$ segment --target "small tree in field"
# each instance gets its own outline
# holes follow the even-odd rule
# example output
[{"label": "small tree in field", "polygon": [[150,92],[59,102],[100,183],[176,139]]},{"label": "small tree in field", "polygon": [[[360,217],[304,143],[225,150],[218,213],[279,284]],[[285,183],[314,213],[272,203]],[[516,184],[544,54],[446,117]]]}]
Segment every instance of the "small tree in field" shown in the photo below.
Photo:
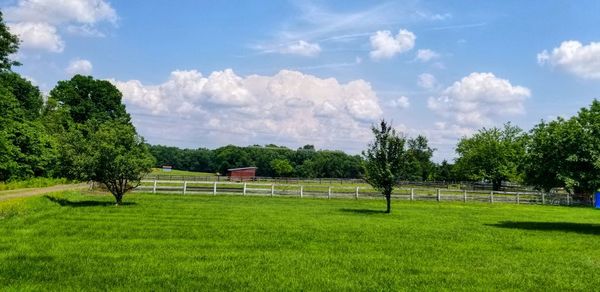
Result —
[{"label": "small tree in field", "polygon": [[87,178],[104,184],[115,198],[117,206],[122,203],[122,199],[126,192],[138,186],[143,176],[149,172],[154,164],[154,158],[150,153],[142,138],[136,133],[134,128],[131,124],[114,121],[105,123],[100,126],[97,131],[93,133],[87,148],[87,154],[80,157],[81,161],[84,165],[85,171]]},{"label": "small tree in field", "polygon": [[382,120],[379,127],[372,126],[372,131],[375,137],[374,141],[368,145],[368,149],[362,153],[365,159],[365,179],[371,186],[383,194],[386,199],[387,205],[386,213],[391,213],[391,194],[399,179],[404,169],[405,159],[405,138],[399,136],[395,130],[384,120]]}]

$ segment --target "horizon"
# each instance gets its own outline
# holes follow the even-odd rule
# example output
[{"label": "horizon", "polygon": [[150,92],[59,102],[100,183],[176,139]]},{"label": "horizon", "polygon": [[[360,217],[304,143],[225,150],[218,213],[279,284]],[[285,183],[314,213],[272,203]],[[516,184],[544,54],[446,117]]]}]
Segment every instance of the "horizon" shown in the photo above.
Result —
[{"label": "horizon", "polygon": [[319,149],[359,154],[371,139],[370,126],[382,118],[392,121],[396,129],[410,137],[424,135],[436,150],[433,161],[455,160],[454,148],[459,139],[485,127],[497,127],[509,121],[527,131],[542,120],[573,116],[580,108],[588,106],[600,91],[600,36],[595,28],[600,26],[600,1],[567,2],[549,1],[486,3],[426,1],[393,2],[293,1],[270,3],[220,3],[192,1],[136,3],[99,0],[71,1],[49,1],[11,0],[0,3],[8,27],[23,40],[17,58],[23,65],[14,69],[47,93],[61,80],[69,79],[75,74],[91,75],[96,78],[109,80],[123,92],[123,100],[139,133],[151,144],[193,149],[274,144],[294,149],[310,144]]}]

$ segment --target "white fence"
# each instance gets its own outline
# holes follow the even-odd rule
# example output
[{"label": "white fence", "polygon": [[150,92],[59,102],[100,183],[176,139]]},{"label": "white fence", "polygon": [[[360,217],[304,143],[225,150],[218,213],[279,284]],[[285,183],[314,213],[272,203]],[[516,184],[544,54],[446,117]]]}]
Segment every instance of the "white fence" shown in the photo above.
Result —
[{"label": "white fence", "polygon": [[[320,198],[362,198],[382,198],[382,195],[371,187],[361,186],[315,185],[284,184],[247,182],[222,182],[155,180],[144,180],[140,186],[133,191],[138,192],[176,194],[190,195],[195,194],[202,194],[217,195],[221,194],[251,196],[305,197]],[[573,200],[568,194],[549,194],[537,192],[520,192],[474,191],[453,189],[427,188],[399,188],[394,191],[392,198],[396,200],[425,201],[449,201],[501,203],[528,204],[569,205],[575,205],[581,203]]]}]

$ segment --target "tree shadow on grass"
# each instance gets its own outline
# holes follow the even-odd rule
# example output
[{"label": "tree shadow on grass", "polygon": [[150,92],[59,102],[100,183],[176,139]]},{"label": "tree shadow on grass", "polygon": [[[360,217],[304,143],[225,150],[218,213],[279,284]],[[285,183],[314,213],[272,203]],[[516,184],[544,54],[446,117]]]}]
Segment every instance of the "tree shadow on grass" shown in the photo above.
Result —
[{"label": "tree shadow on grass", "polygon": [[347,213],[364,214],[368,215],[377,214],[386,214],[385,211],[386,210],[381,210],[363,209],[357,209],[343,208],[339,210]]},{"label": "tree shadow on grass", "polygon": [[[111,202],[103,201],[92,201],[88,200],[84,201],[71,201],[67,199],[62,198],[58,198],[46,195],[44,197],[51,201],[60,205],[60,206],[71,207],[83,207],[106,206],[115,206],[115,202],[109,201]],[[134,205],[137,203],[131,202],[124,202],[120,204],[123,205]]]},{"label": "tree shadow on grass", "polygon": [[488,226],[513,229],[533,230],[544,231],[557,231],[572,232],[576,233],[585,234],[600,235],[600,224],[584,223],[555,222],[533,222],[525,221],[521,222],[513,221],[502,221],[495,224],[485,224]]}]

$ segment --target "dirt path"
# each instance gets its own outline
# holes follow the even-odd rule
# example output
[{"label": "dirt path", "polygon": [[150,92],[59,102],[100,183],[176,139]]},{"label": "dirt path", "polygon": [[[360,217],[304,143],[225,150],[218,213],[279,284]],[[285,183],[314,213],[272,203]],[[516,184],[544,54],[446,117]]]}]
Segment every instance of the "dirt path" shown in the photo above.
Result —
[{"label": "dirt path", "polygon": [[83,190],[89,188],[89,185],[86,183],[81,183],[79,184],[73,184],[57,185],[49,187],[39,188],[32,188],[13,190],[4,191],[0,191],[0,201],[3,201],[15,198],[35,196],[49,193],[70,190]]}]

